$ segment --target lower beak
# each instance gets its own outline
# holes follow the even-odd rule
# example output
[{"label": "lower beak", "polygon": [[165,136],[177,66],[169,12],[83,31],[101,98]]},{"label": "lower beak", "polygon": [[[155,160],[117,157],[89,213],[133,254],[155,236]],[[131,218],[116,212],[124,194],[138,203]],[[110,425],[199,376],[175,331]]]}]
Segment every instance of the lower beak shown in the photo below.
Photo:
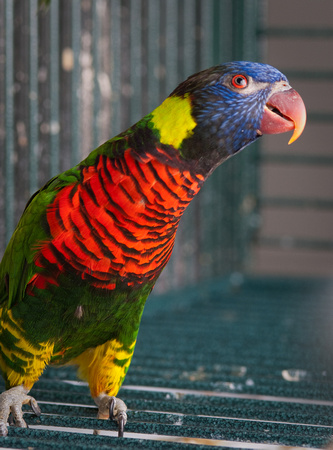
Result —
[{"label": "lower beak", "polygon": [[293,134],[288,143],[289,144],[293,143],[302,133],[304,129],[306,121],[306,111],[304,103],[301,97],[294,89],[291,88],[287,90],[283,90],[273,93],[269,98],[264,108],[264,112],[259,130],[259,134],[276,134],[294,130]]}]

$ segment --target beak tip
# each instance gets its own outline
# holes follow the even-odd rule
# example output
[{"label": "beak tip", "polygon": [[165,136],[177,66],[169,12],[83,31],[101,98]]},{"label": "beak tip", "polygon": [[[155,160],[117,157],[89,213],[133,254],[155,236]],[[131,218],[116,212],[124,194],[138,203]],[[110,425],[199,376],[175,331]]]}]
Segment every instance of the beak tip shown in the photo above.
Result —
[{"label": "beak tip", "polygon": [[303,109],[301,109],[297,122],[295,122],[295,128],[293,134],[290,139],[288,143],[288,145],[289,145],[296,141],[301,135],[302,134],[305,127],[306,121],[306,112],[305,107],[303,102],[302,101],[303,107]]},{"label": "beak tip", "polygon": [[298,132],[296,136],[295,135],[295,131],[292,136],[288,142],[288,145],[290,145],[298,139],[299,135]]}]

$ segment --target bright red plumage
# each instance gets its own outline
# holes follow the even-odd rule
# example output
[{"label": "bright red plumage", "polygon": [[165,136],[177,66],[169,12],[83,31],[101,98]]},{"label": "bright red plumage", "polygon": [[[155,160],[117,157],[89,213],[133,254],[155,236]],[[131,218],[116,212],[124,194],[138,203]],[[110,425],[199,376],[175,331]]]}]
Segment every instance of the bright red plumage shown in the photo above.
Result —
[{"label": "bright red plumage", "polygon": [[57,266],[51,271],[56,277],[70,267],[72,271],[81,273],[82,280],[89,276],[92,286],[114,289],[116,276],[131,286],[155,279],[166,264],[171,254],[178,222],[184,210],[201,186],[203,177],[194,176],[187,172],[181,173],[178,169],[167,166],[154,158],[144,162],[136,161],[128,148],[121,159],[113,160],[100,155],[94,166],[83,167],[82,174],[83,179],[80,184],[74,183],[61,190],[47,210],[47,220],[50,230],[51,239],[42,245],[37,261],[38,267]]}]

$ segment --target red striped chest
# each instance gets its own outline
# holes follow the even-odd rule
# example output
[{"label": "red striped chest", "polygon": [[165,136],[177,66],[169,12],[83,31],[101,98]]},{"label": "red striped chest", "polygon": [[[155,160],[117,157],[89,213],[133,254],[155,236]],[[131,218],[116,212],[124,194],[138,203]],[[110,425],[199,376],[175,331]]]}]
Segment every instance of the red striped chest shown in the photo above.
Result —
[{"label": "red striped chest", "polygon": [[114,159],[101,155],[96,161],[96,165],[82,168],[82,182],[71,185],[61,190],[48,210],[47,219],[50,228],[51,240],[41,247],[37,265],[44,267],[48,265],[56,266],[59,272],[73,271],[84,279],[89,279],[93,286],[114,289],[117,279],[131,286],[139,285],[145,281],[154,280],[170,258],[179,221],[186,207],[198,191],[203,183],[203,177],[199,175],[191,175],[189,171],[180,171],[153,158],[142,160],[133,158],[130,150],[126,150],[123,157]]}]

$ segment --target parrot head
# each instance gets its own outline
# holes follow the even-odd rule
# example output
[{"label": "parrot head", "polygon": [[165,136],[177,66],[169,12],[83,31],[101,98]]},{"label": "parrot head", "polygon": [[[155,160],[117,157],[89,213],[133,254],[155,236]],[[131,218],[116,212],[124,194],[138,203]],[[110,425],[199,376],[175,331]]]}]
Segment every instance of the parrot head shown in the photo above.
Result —
[{"label": "parrot head", "polygon": [[290,86],[286,76],[272,66],[259,63],[240,61],[216,66],[193,75],[178,86],[171,94],[169,98],[181,98],[189,103],[190,112],[195,124],[183,140],[179,149],[185,159],[199,160],[207,167],[214,168],[230,156],[236,153],[257,139],[264,134],[274,134],[294,131],[289,143],[294,142],[301,134],[305,126],[306,118],[306,112],[302,97]]}]

